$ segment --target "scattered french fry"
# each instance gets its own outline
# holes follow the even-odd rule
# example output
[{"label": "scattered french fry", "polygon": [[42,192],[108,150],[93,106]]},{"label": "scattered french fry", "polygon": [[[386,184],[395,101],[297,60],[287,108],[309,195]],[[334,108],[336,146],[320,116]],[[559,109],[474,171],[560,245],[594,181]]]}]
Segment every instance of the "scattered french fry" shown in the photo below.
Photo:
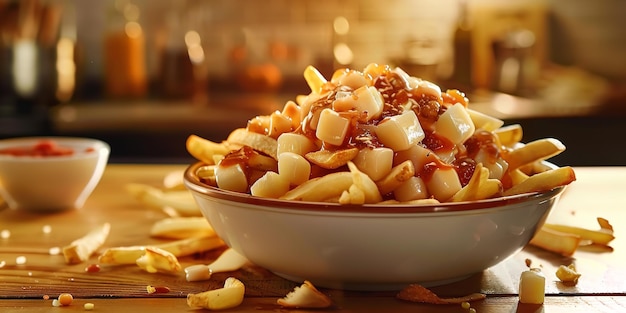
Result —
[{"label": "scattered french fry", "polygon": [[153,207],[162,209],[168,207],[173,209],[182,216],[201,216],[201,213],[191,193],[187,190],[176,190],[164,191],[158,188],[144,184],[133,183],[126,186],[126,190],[138,200],[142,203]]},{"label": "scattered french fry", "polygon": [[[225,244],[221,238],[215,236],[211,237],[195,237],[172,241],[155,245],[148,245],[156,248],[167,251],[177,257],[181,257],[212,250],[218,248],[223,247]],[[100,255],[98,260],[100,264],[114,265],[135,264],[137,259],[144,255],[146,250],[147,245],[138,245],[136,246],[128,246],[112,247],[107,249]]]},{"label": "scattered french fry", "polygon": [[284,297],[277,300],[277,304],[285,308],[315,309],[326,308],[330,307],[332,303],[331,299],[326,295],[322,293],[309,281],[305,280],[302,285],[296,287]]},{"label": "scattered french fry", "polygon": [[62,251],[65,258],[66,263],[71,264],[75,264],[83,262],[89,259],[91,255],[99,249],[105,242],[110,232],[111,227],[109,223],[105,223],[100,226],[95,228],[81,238],[75,240],[68,245],[63,247]]},{"label": "scattered french fry", "polygon": [[573,234],[565,233],[547,228],[541,228],[530,241],[529,244],[550,251],[566,256],[572,256],[577,249],[581,240],[580,236]]},{"label": "scattered french fry", "polygon": [[215,260],[210,265],[199,264],[190,266],[185,269],[186,277],[187,281],[194,281],[209,280],[213,273],[234,271],[239,269],[249,262],[249,260],[231,248],[228,248]]},{"label": "scattered french fry", "polygon": [[233,277],[228,277],[225,281],[223,288],[211,290],[199,293],[191,293],[187,295],[187,303],[189,307],[196,308],[203,308],[211,310],[223,310],[239,306],[243,301],[245,293],[245,286],[241,281]]},{"label": "scattered french fry", "polygon": [[612,231],[600,230],[596,230],[586,229],[581,227],[565,225],[557,224],[546,223],[543,227],[549,229],[554,230],[559,232],[572,234],[580,237],[583,242],[588,241],[594,244],[607,245],[615,238]]},{"label": "scattered french fry", "polygon": [[136,260],[136,264],[141,268],[150,273],[155,273],[159,272],[168,273],[175,273],[180,272],[182,268],[176,257],[171,253],[162,249],[154,247],[149,246],[145,248],[145,253],[141,257]]},{"label": "scattered french fry", "polygon": [[157,238],[177,239],[181,239],[193,237],[210,237],[216,235],[214,230],[206,218],[202,217],[168,217],[160,220],[154,223],[150,230],[150,236]]},{"label": "scattered french fry", "polygon": [[185,186],[184,185],[184,171],[180,170],[182,171],[173,171],[169,173],[164,177],[163,181],[163,185],[166,191],[167,190],[187,190]]}]

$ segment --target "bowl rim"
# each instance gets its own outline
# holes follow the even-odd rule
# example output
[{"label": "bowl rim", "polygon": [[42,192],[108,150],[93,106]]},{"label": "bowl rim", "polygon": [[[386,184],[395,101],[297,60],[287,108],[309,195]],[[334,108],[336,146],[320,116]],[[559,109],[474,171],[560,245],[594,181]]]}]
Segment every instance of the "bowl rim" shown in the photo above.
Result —
[{"label": "bowl rim", "polygon": [[[200,194],[204,197],[256,206],[262,206],[280,210],[301,211],[310,211],[334,213],[412,213],[465,212],[486,209],[494,209],[517,204],[545,199],[550,199],[559,195],[565,190],[566,186],[560,186],[548,191],[528,193],[475,201],[410,204],[377,204],[349,205],[334,203],[296,201],[257,197],[252,195],[221,189],[201,182],[197,174],[197,169],[207,164],[201,162],[197,162],[190,165],[185,169],[183,178],[185,186],[191,191]],[[545,165],[549,167],[555,167],[555,165],[544,161]]]},{"label": "bowl rim", "polygon": [[64,155],[51,157],[29,156],[16,156],[9,154],[0,154],[0,160],[5,161],[9,160],[15,162],[44,162],[65,161],[79,159],[84,159],[98,157],[104,153],[108,155],[111,149],[110,145],[106,142],[102,140],[93,138],[85,137],[59,136],[27,136],[23,137],[16,137],[0,139],[0,149],[7,147],[30,146],[42,140],[51,140],[58,143],[74,147],[80,146],[83,147],[95,147],[95,153],[74,153],[70,155]]}]

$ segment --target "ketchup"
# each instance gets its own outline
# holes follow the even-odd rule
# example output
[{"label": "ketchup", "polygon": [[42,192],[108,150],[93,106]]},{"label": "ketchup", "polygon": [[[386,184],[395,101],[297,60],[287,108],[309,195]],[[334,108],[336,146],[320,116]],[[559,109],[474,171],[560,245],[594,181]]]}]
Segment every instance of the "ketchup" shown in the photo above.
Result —
[{"label": "ketchup", "polygon": [[[42,157],[67,156],[75,154],[75,150],[69,147],[59,146],[55,141],[51,140],[41,140],[32,146],[22,147],[11,147],[0,149],[0,154],[6,155],[19,156]],[[88,148],[83,152],[92,152],[95,150],[92,148]]]}]

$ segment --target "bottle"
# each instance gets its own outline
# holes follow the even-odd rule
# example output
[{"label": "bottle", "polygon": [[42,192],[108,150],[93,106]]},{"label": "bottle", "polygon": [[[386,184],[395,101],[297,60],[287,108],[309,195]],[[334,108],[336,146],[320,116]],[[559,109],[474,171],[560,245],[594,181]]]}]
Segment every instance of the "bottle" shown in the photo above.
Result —
[{"label": "bottle", "polygon": [[145,54],[145,39],[143,30],[139,20],[140,12],[138,7],[130,2],[116,1],[116,5],[109,12],[108,30],[105,35],[104,44],[104,63],[105,91],[108,96],[115,98],[132,98],[134,99],[144,97],[147,91],[147,80]]}]

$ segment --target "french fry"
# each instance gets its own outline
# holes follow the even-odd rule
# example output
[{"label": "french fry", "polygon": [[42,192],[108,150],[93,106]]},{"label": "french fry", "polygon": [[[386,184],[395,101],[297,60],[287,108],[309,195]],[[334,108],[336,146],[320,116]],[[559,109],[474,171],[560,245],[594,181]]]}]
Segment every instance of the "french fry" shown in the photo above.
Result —
[{"label": "french fry", "polygon": [[165,190],[187,190],[184,184],[184,180],[183,178],[184,174],[184,170],[176,170],[178,171],[173,171],[169,173],[164,177],[163,184]]},{"label": "french fry", "polygon": [[168,252],[177,257],[182,257],[216,249],[224,246],[225,244],[221,238],[215,236],[211,237],[195,237],[178,240],[160,244],[150,245],[127,246],[113,247],[106,249],[99,257],[98,262],[102,264],[115,265],[136,264],[136,260],[143,256],[148,246],[154,247]]},{"label": "french fry", "polygon": [[208,164],[215,164],[215,156],[220,155],[222,156],[227,154],[230,150],[226,143],[216,143],[198,136],[196,135],[190,135],[187,139],[186,144],[186,148],[189,153],[194,157],[199,160]]},{"label": "french fry", "polygon": [[557,187],[567,185],[576,179],[574,171],[571,167],[561,167],[530,176],[525,180],[514,186],[504,191],[503,195],[507,196],[526,193],[547,191]]},{"label": "french fry", "polygon": [[541,228],[530,241],[529,244],[550,251],[566,256],[572,256],[577,249],[581,240],[580,236],[573,234],[566,233],[547,228]]},{"label": "french fry", "polygon": [[160,220],[154,223],[150,230],[150,236],[158,238],[181,239],[192,237],[210,237],[216,235],[214,230],[205,217],[168,217]]},{"label": "french fry", "polygon": [[200,264],[193,265],[185,268],[186,278],[187,281],[195,281],[208,280],[215,273],[228,272],[235,271],[241,268],[250,261],[249,260],[231,248],[228,248],[216,259],[208,265]]},{"label": "french fry", "polygon": [[519,169],[515,169],[508,172],[512,185],[517,185],[529,178],[529,175],[525,173],[518,168]]},{"label": "french fry", "polygon": [[395,166],[391,169],[390,173],[377,182],[376,183],[381,194],[386,194],[391,192],[399,186],[404,182],[415,175],[415,169],[412,161],[408,160]]},{"label": "french fry", "polygon": [[314,164],[326,169],[335,169],[347,164],[348,162],[356,157],[360,149],[354,148],[348,148],[350,149],[336,150],[337,151],[322,150],[311,152],[305,154],[305,158]]},{"label": "french fry", "polygon": [[225,246],[224,241],[220,238],[216,236],[210,237],[195,237],[183,239],[155,245],[156,247],[169,252],[178,257],[182,257],[216,249]]},{"label": "french fry", "polygon": [[322,89],[323,85],[327,83],[326,79],[315,67],[311,66],[307,66],[303,74],[305,79],[305,80],[313,93],[320,93]]},{"label": "french fry", "polygon": [[364,173],[359,170],[354,163],[348,161],[348,166],[351,174],[353,183],[349,190],[353,194],[357,191],[362,194],[363,198],[363,202],[358,201],[350,202],[353,204],[376,203],[381,201],[382,199],[381,193],[380,193],[376,184]]},{"label": "french fry", "polygon": [[169,207],[173,209],[183,216],[201,216],[201,213],[191,193],[187,190],[176,190],[164,191],[158,188],[144,184],[134,183],[126,185],[126,190],[138,200],[142,203],[153,207],[160,208]]},{"label": "french fry", "polygon": [[109,235],[111,227],[109,223],[105,223],[100,226],[95,228],[81,238],[75,240],[68,245],[62,248],[62,252],[67,264],[75,264],[83,262],[89,259],[91,255],[103,245]]},{"label": "french fry", "polygon": [[305,280],[301,285],[296,287],[284,297],[277,300],[277,304],[285,308],[314,309],[327,308],[332,305],[332,300],[326,295],[322,293],[309,281]]},{"label": "french fry", "polygon": [[353,179],[350,172],[337,172],[309,180],[281,196],[280,199],[302,201],[317,201],[322,202],[328,199],[338,198],[345,190],[348,190],[353,183]]},{"label": "french fry", "polygon": [[500,142],[503,146],[512,146],[519,143],[522,139],[523,135],[523,130],[520,124],[512,124],[511,125],[507,125],[499,128],[493,131],[498,138]]},{"label": "french fry", "polygon": [[233,277],[228,277],[224,283],[224,287],[199,293],[191,293],[187,295],[187,303],[189,307],[196,308],[203,308],[211,310],[223,310],[239,306],[243,301],[245,293],[245,285],[239,280]]},{"label": "french fry", "polygon": [[489,179],[489,170],[478,163],[470,180],[462,189],[455,193],[449,201],[454,202],[479,200],[486,199],[502,192],[502,185],[500,181],[496,179]]},{"label": "french fry", "polygon": [[565,147],[561,142],[553,138],[546,138],[533,141],[503,154],[503,158],[509,163],[509,169],[515,169],[528,164],[550,158],[564,151]]},{"label": "french fry", "polygon": [[596,230],[586,229],[581,227],[558,224],[545,223],[543,227],[549,229],[560,232],[572,234],[580,237],[582,241],[589,241],[594,244],[607,245],[615,238],[612,231],[604,230]]},{"label": "french fry", "polygon": [[162,249],[154,247],[147,246],[143,255],[136,260],[136,264],[141,268],[150,273],[155,273],[159,272],[168,273],[175,273],[180,272],[182,268],[176,257],[171,253]]},{"label": "french fry", "polygon": [[609,222],[608,220],[600,217],[599,218],[598,216],[597,221],[601,229],[613,233],[613,227]]},{"label": "french fry", "polygon": [[277,142],[274,138],[261,134],[253,132],[248,131],[242,127],[231,132],[227,139],[227,142],[230,143],[239,145],[248,146],[271,157],[277,161]]}]

